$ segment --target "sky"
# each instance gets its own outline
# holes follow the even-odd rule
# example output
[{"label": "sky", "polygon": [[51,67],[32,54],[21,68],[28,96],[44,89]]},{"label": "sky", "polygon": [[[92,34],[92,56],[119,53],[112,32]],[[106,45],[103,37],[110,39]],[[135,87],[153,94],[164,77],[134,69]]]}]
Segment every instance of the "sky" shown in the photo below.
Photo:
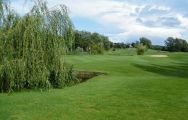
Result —
[{"label": "sky", "polygon": [[[47,0],[49,8],[55,6],[59,4],[64,4],[68,7],[70,12],[70,16],[73,22],[76,29],[99,33],[108,36],[111,41],[116,42],[123,42],[128,43],[139,40],[140,37],[146,37],[152,40],[152,44],[163,45],[167,37],[176,37],[188,40],[188,0]],[[22,0],[11,0],[11,4],[12,8],[16,10],[18,13],[23,15],[31,9],[32,4],[28,2],[26,3]]]}]

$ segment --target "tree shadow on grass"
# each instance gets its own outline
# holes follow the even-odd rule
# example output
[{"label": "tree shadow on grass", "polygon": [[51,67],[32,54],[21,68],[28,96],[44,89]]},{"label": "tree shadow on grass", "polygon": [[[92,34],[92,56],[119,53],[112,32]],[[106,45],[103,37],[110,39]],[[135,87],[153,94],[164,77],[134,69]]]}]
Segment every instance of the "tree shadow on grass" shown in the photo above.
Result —
[{"label": "tree shadow on grass", "polygon": [[133,64],[133,66],[134,66],[145,71],[154,73],[159,74],[164,76],[179,77],[184,78],[188,78],[188,63],[175,63],[172,65],[163,65],[165,66],[155,64],[145,65],[137,64]]}]

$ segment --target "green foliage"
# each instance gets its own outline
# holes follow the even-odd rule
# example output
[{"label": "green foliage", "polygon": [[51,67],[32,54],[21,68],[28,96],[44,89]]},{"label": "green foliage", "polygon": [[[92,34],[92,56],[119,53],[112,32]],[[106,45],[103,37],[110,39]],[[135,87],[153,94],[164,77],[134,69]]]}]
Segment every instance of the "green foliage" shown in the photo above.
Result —
[{"label": "green foliage", "polygon": [[83,48],[79,47],[77,47],[74,51],[75,54],[82,54],[84,52]]},{"label": "green foliage", "polygon": [[134,42],[132,42],[131,45],[133,48],[137,48],[137,46],[141,43],[138,41]]},{"label": "green foliage", "polygon": [[101,35],[97,33],[92,33],[84,31],[75,31],[75,44],[74,49],[75,47],[74,51],[75,50],[78,48],[83,48],[84,51],[92,54],[99,54],[103,52],[105,50],[109,50],[112,46],[112,42],[109,41],[108,37]]},{"label": "green foliage", "polygon": [[137,47],[137,55],[143,55],[144,54],[146,50],[146,46],[142,44],[139,44]]},{"label": "green foliage", "polygon": [[125,49],[130,47],[130,44],[120,43],[113,43],[113,48],[121,49]]},{"label": "green foliage", "polygon": [[147,39],[149,38],[141,37],[140,40],[140,44],[142,44],[146,46],[147,48],[151,48],[152,46],[151,40]]},{"label": "green foliage", "polygon": [[[65,53],[67,49],[71,48],[72,40],[74,36],[73,33],[73,26],[68,15],[68,11],[65,5],[61,5],[54,9],[50,11],[47,6],[45,1],[36,0],[33,9],[26,15],[22,17],[18,17],[14,11],[7,7],[7,11],[3,11],[0,9],[2,14],[4,15],[0,29],[0,78],[0,92],[18,90],[25,88],[29,89],[34,88],[39,89],[37,88],[47,89],[52,86],[60,88],[68,85],[67,79],[72,79],[72,77],[66,77],[74,75],[69,72],[73,70],[68,68],[62,63],[62,57]],[[6,4],[0,2],[2,5]]]},{"label": "green foliage", "polygon": [[167,51],[176,52],[188,52],[188,44],[186,40],[181,39],[177,38],[170,37],[165,41],[166,49]]},{"label": "green foliage", "polygon": [[152,44],[151,49],[156,50],[165,50],[165,46],[157,45],[153,45]]},{"label": "green foliage", "polygon": [[90,49],[91,49],[90,52],[91,50],[91,54],[103,54],[103,50],[104,52],[103,47],[101,44],[95,44],[93,45],[92,45]]},{"label": "green foliage", "polygon": [[[137,48],[129,48],[125,49],[117,49],[114,51],[113,49],[108,51],[104,53],[104,55],[108,55],[123,56],[133,56],[137,55]],[[144,55],[161,55],[168,54],[168,52],[167,51],[163,51],[157,50],[147,49],[144,53]]]}]

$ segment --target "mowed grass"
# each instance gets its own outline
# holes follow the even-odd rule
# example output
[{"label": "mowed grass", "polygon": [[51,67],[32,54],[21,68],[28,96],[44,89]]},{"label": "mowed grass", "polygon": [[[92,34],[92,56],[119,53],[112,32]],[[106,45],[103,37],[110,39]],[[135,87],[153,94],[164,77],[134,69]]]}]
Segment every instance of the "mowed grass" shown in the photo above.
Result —
[{"label": "mowed grass", "polygon": [[[165,53],[170,56],[167,58],[153,58],[148,55],[142,56],[131,56],[123,54],[118,55],[113,52],[102,55],[77,55],[66,56],[66,62],[73,64],[76,70],[100,71],[108,74],[93,78],[85,82],[72,87],[68,87],[64,89],[52,89],[48,91],[42,91],[44,92],[36,91],[18,92],[10,94],[0,94],[0,120],[187,120],[188,116],[188,53]],[[114,51],[120,53],[120,51]]]}]

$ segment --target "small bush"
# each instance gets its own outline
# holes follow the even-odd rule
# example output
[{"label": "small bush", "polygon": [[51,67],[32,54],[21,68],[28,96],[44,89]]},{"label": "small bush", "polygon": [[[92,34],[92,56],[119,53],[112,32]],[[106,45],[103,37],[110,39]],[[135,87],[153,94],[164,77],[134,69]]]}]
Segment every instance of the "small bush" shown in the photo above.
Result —
[{"label": "small bush", "polygon": [[137,55],[143,55],[144,54],[146,50],[146,46],[142,45],[144,44],[139,44],[137,47]]},{"label": "small bush", "polygon": [[104,49],[103,48],[101,45],[92,45],[91,48],[91,52],[90,50],[91,54],[103,54]]}]

